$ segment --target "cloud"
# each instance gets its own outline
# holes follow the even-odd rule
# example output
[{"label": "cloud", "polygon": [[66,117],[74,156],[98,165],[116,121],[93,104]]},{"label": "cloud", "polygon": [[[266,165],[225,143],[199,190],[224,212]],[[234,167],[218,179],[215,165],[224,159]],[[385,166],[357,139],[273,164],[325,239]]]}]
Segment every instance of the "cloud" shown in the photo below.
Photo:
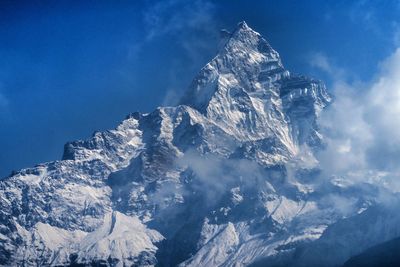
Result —
[{"label": "cloud", "polygon": [[310,59],[309,63],[311,67],[315,68],[328,74],[333,81],[339,81],[348,80],[352,75],[353,77],[352,72],[344,70],[333,63],[331,61],[326,55],[320,52],[315,52],[310,54]]},{"label": "cloud", "polygon": [[143,13],[143,19],[146,33],[145,42],[154,42],[165,36],[172,36],[177,47],[182,53],[180,58],[175,60],[169,74],[169,79],[166,83],[167,90],[164,99],[163,104],[172,105],[177,103],[184,89],[187,85],[182,84],[180,73],[189,70],[195,73],[208,55],[215,51],[216,47],[213,46],[219,36],[217,28],[216,7],[211,1],[205,0],[183,1],[185,0],[168,0],[149,6]]},{"label": "cloud", "polygon": [[203,0],[188,1],[176,0],[170,0],[168,1],[163,1],[156,4],[147,9],[144,13],[144,20],[147,32],[146,39],[152,39],[162,35],[180,33],[186,29],[197,30],[203,30],[210,26],[214,18],[214,6],[211,2]]},{"label": "cloud", "polygon": [[256,163],[245,159],[228,159],[209,154],[203,156],[194,150],[191,150],[186,152],[184,156],[178,160],[178,164],[183,168],[189,168],[196,177],[193,186],[196,190],[201,192],[206,197],[207,203],[211,205],[217,203],[229,189],[231,189],[239,185],[243,186],[242,189],[251,188],[258,188],[266,185],[266,181],[265,177],[266,173],[264,169]]},{"label": "cloud", "polygon": [[[378,180],[387,186],[399,189],[400,167],[399,160],[400,154],[400,49],[398,49],[379,65],[378,75],[368,82],[357,82],[349,83],[340,79],[335,82],[333,90],[335,101],[319,118],[319,122],[322,127],[327,147],[324,151],[320,152],[317,156],[325,176],[335,175],[358,181]],[[321,60],[317,63],[327,72],[335,75],[327,61]]]},{"label": "cloud", "polygon": [[312,55],[311,56],[310,66],[315,67],[320,69],[330,74],[334,73],[331,65],[328,61],[328,58],[324,55],[321,53],[316,53]]},{"label": "cloud", "polygon": [[[369,91],[367,97],[368,104],[365,109],[365,120],[370,126],[370,130],[374,138],[374,142],[369,147],[369,156],[372,162],[376,167],[388,169],[399,168],[398,160],[400,157],[400,125],[399,121],[400,115],[400,49],[397,49],[395,53],[381,64],[382,74],[372,86]],[[381,152],[379,157],[373,157],[372,154],[379,152]]]},{"label": "cloud", "polygon": [[393,34],[393,42],[396,46],[400,46],[400,23],[398,22],[392,22]]},{"label": "cloud", "polygon": [[162,106],[174,106],[177,104],[178,104],[180,97],[181,99],[181,94],[179,90],[172,88],[168,89],[167,90],[162,103]]},{"label": "cloud", "polygon": [[210,42],[203,36],[210,37],[216,37],[218,32],[215,28],[216,22],[216,7],[211,1],[205,0],[183,1],[185,0],[168,0],[162,1],[155,4],[153,2],[143,9],[142,15],[142,19],[144,27],[144,36],[143,40],[128,46],[128,58],[135,58],[144,46],[151,42],[160,41],[157,39],[167,36],[173,36],[176,43],[181,48],[193,59],[197,59],[200,53],[198,49],[210,49]]},{"label": "cloud", "polygon": [[359,0],[361,1],[356,1],[350,6],[349,11],[349,17],[352,22],[360,25],[366,29],[374,34],[378,35],[382,35],[383,33],[382,29],[379,27],[377,9],[373,4],[375,2],[368,0]]}]

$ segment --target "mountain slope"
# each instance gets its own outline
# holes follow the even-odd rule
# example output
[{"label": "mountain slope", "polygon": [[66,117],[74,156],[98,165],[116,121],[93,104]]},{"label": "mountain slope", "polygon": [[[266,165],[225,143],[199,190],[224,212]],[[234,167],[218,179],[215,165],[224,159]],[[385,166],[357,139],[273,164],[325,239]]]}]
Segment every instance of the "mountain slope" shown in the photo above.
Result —
[{"label": "mountain slope", "polygon": [[[70,142],[65,145],[63,159],[20,171],[0,181],[0,265],[41,266],[71,265],[142,266],[242,266],[267,262],[296,266],[312,262],[320,265],[337,266],[359,251],[351,250],[355,244],[363,249],[363,241],[370,245],[384,241],[397,233],[398,218],[388,221],[388,225],[380,223],[387,214],[385,209],[373,209],[380,192],[372,185],[356,186],[339,177],[321,179],[315,152],[323,148],[323,137],[319,130],[317,120],[320,113],[332,101],[323,83],[303,76],[293,75],[285,69],[279,55],[262,36],[242,22],[228,37],[216,57],[201,69],[177,107],[161,107],[148,114],[132,113],[114,130],[94,133],[90,140]],[[320,241],[329,250],[339,242],[343,246],[338,254],[329,259],[315,258],[309,251]],[[361,216],[372,222],[365,227],[377,234],[366,237],[359,232],[352,244],[347,236]],[[334,234],[339,229],[345,229],[343,237],[336,239]],[[336,205],[338,201],[346,203],[346,207]],[[349,243],[343,245],[341,239]]]},{"label": "mountain slope", "polygon": [[396,238],[394,239],[377,245],[367,250],[360,254],[353,257],[346,262],[342,267],[378,267],[382,266],[391,267],[400,266],[400,258],[399,254],[400,248],[400,238]]}]

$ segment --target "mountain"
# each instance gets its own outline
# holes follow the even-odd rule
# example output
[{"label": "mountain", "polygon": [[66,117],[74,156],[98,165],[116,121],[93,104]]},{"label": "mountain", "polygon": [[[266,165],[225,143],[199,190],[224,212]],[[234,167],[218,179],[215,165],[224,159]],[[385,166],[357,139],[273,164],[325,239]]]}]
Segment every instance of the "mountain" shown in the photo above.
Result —
[{"label": "mountain", "polygon": [[342,266],[344,267],[382,267],[380,266],[393,267],[400,266],[400,258],[399,254],[400,248],[400,238],[395,238],[395,239],[379,244],[373,247],[368,249],[362,253],[351,258]]},{"label": "mountain", "polygon": [[[160,107],[148,114],[132,113],[113,130],[94,133],[90,140],[69,142],[65,145],[62,160],[45,163],[16,172],[0,181],[0,264],[4,266],[255,266],[340,266],[349,258],[372,246],[400,235],[400,218],[391,206],[378,203],[383,190],[366,181],[360,185],[349,182],[343,177],[323,177],[316,154],[324,148],[324,137],[318,123],[319,114],[333,101],[321,81],[294,74],[285,69],[279,55],[262,36],[241,22],[232,33],[224,32],[225,38],[216,56],[200,70],[177,107]],[[393,196],[391,203],[398,200]]]}]

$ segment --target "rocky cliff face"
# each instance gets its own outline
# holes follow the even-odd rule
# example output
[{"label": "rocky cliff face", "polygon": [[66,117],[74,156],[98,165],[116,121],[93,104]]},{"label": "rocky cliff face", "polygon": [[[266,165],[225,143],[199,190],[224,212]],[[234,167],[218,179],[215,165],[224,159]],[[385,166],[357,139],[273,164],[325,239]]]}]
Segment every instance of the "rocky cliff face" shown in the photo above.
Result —
[{"label": "rocky cliff face", "polygon": [[[291,265],[305,265],[311,262],[321,266],[336,266],[369,245],[384,241],[399,233],[398,218],[386,222],[383,218],[388,214],[385,207],[378,209],[373,205],[379,192],[371,185],[356,188],[337,177],[321,179],[314,153],[323,147],[323,137],[319,131],[317,120],[320,113],[332,100],[321,81],[294,75],[284,68],[279,55],[262,36],[242,22],[227,38],[217,55],[196,76],[179,106],[158,108],[150,114],[132,113],[115,130],[94,133],[90,140],[66,143],[63,160],[41,164],[33,168],[22,170],[0,181],[0,264],[7,266],[87,266],[91,265],[120,266],[243,266],[269,263]],[[363,229],[377,234],[367,236],[353,232],[360,220],[368,222]],[[311,252],[318,250],[322,253],[340,247],[338,253],[330,258],[317,257]],[[341,201],[349,205],[336,205]]]}]

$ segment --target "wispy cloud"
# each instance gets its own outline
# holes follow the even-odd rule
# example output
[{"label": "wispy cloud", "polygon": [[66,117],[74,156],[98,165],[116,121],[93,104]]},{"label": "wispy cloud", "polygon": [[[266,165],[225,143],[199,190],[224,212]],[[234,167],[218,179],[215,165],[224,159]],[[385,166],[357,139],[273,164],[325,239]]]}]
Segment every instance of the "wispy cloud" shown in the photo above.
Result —
[{"label": "wispy cloud", "polygon": [[378,25],[377,20],[378,22],[378,17],[376,8],[373,4],[373,1],[367,0],[360,0],[358,1],[354,1],[348,10],[349,10],[349,17],[352,22],[363,26],[366,30],[370,31],[375,34],[379,35],[383,34],[382,29]]},{"label": "wispy cloud", "polygon": [[[209,54],[210,50],[217,48],[209,43],[218,43],[209,40],[218,38],[218,30],[216,27],[216,7],[211,1],[205,0],[183,1],[185,0],[170,0],[160,2],[155,5],[150,6],[143,12],[143,17],[146,33],[145,42],[149,42],[156,41],[160,38],[166,36],[173,36],[178,49],[182,50],[182,56],[174,62],[174,71],[170,70],[169,79],[165,84],[167,89],[163,102],[164,105],[173,105],[177,103],[183,91],[181,80],[179,73],[184,69],[199,68],[199,63],[203,63],[204,56]],[[183,58],[187,59],[184,65],[180,60]]]},{"label": "wispy cloud", "polygon": [[394,21],[392,22],[393,34],[393,43],[398,47],[400,47],[400,22]]},{"label": "wispy cloud", "polygon": [[203,30],[208,27],[214,18],[215,8],[211,2],[203,0],[188,1],[178,0],[161,1],[159,3],[148,8],[144,13],[144,20],[147,31],[147,39],[151,39],[161,35],[170,34],[175,34],[185,30],[185,29],[198,30]]},{"label": "wispy cloud", "polygon": [[[338,175],[357,180],[367,181],[369,177],[375,179],[383,179],[384,183],[391,182],[391,189],[400,189],[400,182],[392,183],[400,178],[400,167],[397,161],[400,157],[400,125],[398,121],[400,114],[400,48],[380,64],[378,75],[370,82],[359,82],[349,83],[340,79],[335,82],[333,92],[335,97],[335,101],[320,118],[320,123],[323,127],[328,147],[317,156],[326,175]],[[326,61],[321,61],[321,66],[329,73],[334,73],[330,67],[325,65]]]},{"label": "wispy cloud", "polygon": [[[392,33],[396,34],[396,26],[400,21],[397,15],[400,10],[400,1],[385,1],[386,8],[382,8],[382,4],[372,0],[358,0],[352,2],[347,9],[350,20],[352,22],[358,26],[363,29],[374,35],[378,38],[386,39],[392,37]],[[390,34],[387,34],[389,30]]]},{"label": "wispy cloud", "polygon": [[345,80],[350,73],[349,71],[346,71],[332,63],[330,59],[324,54],[320,52],[316,52],[311,54],[310,55],[310,64],[311,66],[324,72],[331,76],[334,80]]}]

